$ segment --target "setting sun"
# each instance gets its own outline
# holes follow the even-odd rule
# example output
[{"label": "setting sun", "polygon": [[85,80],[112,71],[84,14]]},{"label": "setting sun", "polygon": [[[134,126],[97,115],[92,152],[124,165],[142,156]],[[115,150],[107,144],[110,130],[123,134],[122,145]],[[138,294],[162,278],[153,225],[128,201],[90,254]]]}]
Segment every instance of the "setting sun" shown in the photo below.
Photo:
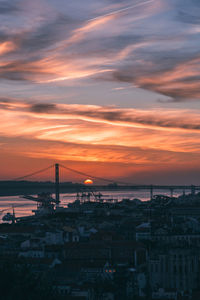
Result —
[{"label": "setting sun", "polygon": [[84,184],[89,185],[93,184],[93,181],[90,179],[86,179],[84,182]]}]

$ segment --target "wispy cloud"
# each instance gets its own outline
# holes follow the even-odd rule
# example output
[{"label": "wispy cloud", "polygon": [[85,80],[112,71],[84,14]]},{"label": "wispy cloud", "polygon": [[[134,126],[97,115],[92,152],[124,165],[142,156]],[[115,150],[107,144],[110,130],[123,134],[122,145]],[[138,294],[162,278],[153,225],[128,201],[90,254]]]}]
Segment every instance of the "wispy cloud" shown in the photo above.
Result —
[{"label": "wispy cloud", "polygon": [[[127,162],[129,158],[122,155],[120,159],[115,156],[115,147],[123,147],[125,153],[133,148],[142,149],[137,151],[138,163],[145,160],[138,157],[140,151],[143,156],[146,150],[150,160],[151,152],[179,153],[181,159],[180,153],[198,153],[200,144],[198,143],[200,130],[199,114],[194,111],[188,111],[170,110],[164,112],[160,110],[147,111],[136,109],[124,109],[112,107],[105,107],[90,105],[75,105],[32,103],[7,101],[3,100],[0,107],[2,124],[0,132],[1,136],[8,137],[20,137],[37,140],[71,143],[85,146],[89,144],[94,146],[97,152],[99,147],[108,147],[112,153],[113,157],[113,161]],[[91,160],[90,155],[85,155],[84,160]],[[100,150],[99,155],[99,160],[102,160]],[[157,161],[161,159],[159,155]],[[104,156],[103,160],[107,160]],[[96,156],[95,160],[98,160]]]},{"label": "wispy cloud", "polygon": [[[37,1],[33,3],[20,0],[9,4],[5,1],[1,2],[1,12],[5,17],[0,27],[0,62],[1,66],[0,78],[8,80],[37,82],[41,84],[48,83],[55,84],[60,81],[90,77],[102,80],[128,82],[138,87],[168,96],[176,101],[185,101],[189,99],[199,99],[198,85],[199,81],[198,55],[200,44],[194,29],[192,19],[197,26],[199,6],[198,1],[191,1],[189,6],[187,1],[174,0],[158,1],[106,1],[95,0],[92,6],[89,1],[83,10],[78,10],[81,1],[72,4],[50,1]],[[183,30],[183,22],[188,24]],[[32,22],[21,22],[28,19]],[[195,43],[195,47],[190,46]]]},{"label": "wispy cloud", "polygon": [[12,3],[7,1],[1,1],[0,4],[0,13],[1,15],[10,14],[16,13],[20,11],[20,9],[15,1],[12,1]]},{"label": "wispy cloud", "polygon": [[[168,0],[166,4],[162,1],[135,1],[131,4],[127,1],[122,2],[120,8],[95,16],[91,17],[91,9],[88,5],[88,15],[78,19],[74,10],[69,15],[68,4],[64,5],[63,12],[54,10],[48,2],[42,6],[38,0],[36,4],[41,6],[37,15],[35,11],[33,17],[39,21],[36,26],[23,27],[19,22],[18,33],[8,33],[3,24],[0,28],[0,35],[3,39],[0,48],[1,65],[0,78],[21,81],[27,80],[42,83],[55,83],[61,81],[95,76],[101,80],[128,82],[138,87],[165,95],[176,101],[185,101],[191,99],[200,99],[198,86],[200,73],[198,66],[199,64],[198,51],[200,44],[195,33],[191,34],[193,19],[198,24],[198,17],[196,13],[200,6],[195,0],[188,6],[187,1],[180,2],[179,0],[173,1]],[[16,11],[15,22],[17,23],[23,12],[21,2],[10,5],[2,1],[2,14],[8,14]],[[93,4],[98,5],[100,10],[107,7],[96,0]],[[183,31],[181,22],[187,23],[188,27]],[[195,39],[195,49],[189,47],[189,42],[191,45]],[[44,14],[46,9],[49,14]],[[174,13],[169,14],[174,9]]]},{"label": "wispy cloud", "polygon": [[[42,158],[66,160],[77,162],[100,163],[127,164],[131,161],[136,165],[145,166],[164,164],[186,164],[188,156],[194,166],[199,157],[199,148],[200,120],[198,111],[190,109],[200,98],[199,86],[200,76],[200,41],[199,37],[200,27],[199,15],[200,9],[199,1],[193,0],[155,0],[130,1],[106,0],[85,0],[84,5],[82,0],[72,1],[54,0],[14,1],[0,1],[0,77],[1,92],[0,107],[1,117],[0,138],[4,153],[38,159]],[[159,108],[152,108],[160,97]],[[115,97],[119,107],[108,105],[115,103]],[[128,88],[126,100],[124,88]],[[49,94],[53,103],[47,101]],[[73,92],[73,97],[69,99],[70,92]],[[76,103],[87,103],[87,105],[81,105]],[[38,101],[30,101],[36,97]],[[72,100],[74,104],[66,104]],[[191,100],[197,101],[191,105]],[[123,174],[122,168],[118,173]],[[107,102],[108,106],[102,105]]]},{"label": "wispy cloud", "polygon": [[103,122],[109,124],[132,127],[150,128],[160,130],[175,130],[196,131],[200,131],[200,113],[193,110],[169,110],[156,109],[152,110],[126,109],[114,107],[106,107],[94,105],[62,104],[50,103],[35,103],[19,102],[3,98],[0,102],[1,109],[16,113],[23,113],[37,118],[52,119],[59,118],[61,119],[66,116],[72,119],[76,118],[92,122]]}]

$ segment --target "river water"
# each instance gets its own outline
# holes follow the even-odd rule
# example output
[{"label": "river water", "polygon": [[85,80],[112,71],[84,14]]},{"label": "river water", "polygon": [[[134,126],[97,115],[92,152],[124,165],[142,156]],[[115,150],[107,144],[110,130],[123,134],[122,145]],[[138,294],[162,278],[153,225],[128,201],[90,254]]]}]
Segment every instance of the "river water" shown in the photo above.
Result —
[{"label": "river water", "polygon": [[[36,209],[36,202],[21,198],[20,196],[8,196],[4,197],[0,197],[0,222],[2,222],[2,218],[5,214],[9,212],[12,213],[13,207],[14,207],[16,217],[28,216],[33,214],[32,210]],[[104,191],[100,192],[108,199],[111,198],[116,199],[119,201],[125,198],[132,199],[137,198],[143,201],[148,201],[150,198],[150,192],[146,190],[141,190],[139,191]],[[61,206],[67,207],[67,204],[74,201],[76,198],[76,194],[74,193],[68,194],[70,193],[66,194],[61,194],[60,197],[61,202]],[[155,194],[159,194],[166,195],[170,196],[170,192],[168,192],[163,190],[159,190],[161,191],[156,191]],[[173,193],[175,197],[183,193],[181,192],[183,191],[177,191]]]}]

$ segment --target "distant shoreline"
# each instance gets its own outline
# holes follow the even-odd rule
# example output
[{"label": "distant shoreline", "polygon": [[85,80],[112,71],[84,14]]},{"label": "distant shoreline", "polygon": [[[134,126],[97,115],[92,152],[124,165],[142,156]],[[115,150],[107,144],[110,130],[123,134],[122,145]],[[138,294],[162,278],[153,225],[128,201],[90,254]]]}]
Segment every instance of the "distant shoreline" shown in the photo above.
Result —
[{"label": "distant shoreline", "polygon": [[[9,196],[17,196],[31,194],[38,194],[44,192],[48,192],[52,194],[56,193],[55,192],[55,184],[52,182],[41,182],[21,181],[0,181],[0,197]],[[91,186],[82,184],[67,182],[65,183],[60,183],[60,193],[73,193],[82,192],[87,191],[85,192],[94,191],[101,191],[106,190],[110,191],[117,190],[128,190],[128,187],[118,186],[115,184],[110,184],[106,186],[105,185],[99,186],[93,185]]]},{"label": "distant shoreline", "polygon": [[[172,195],[174,191],[178,191],[194,194],[200,191],[200,186],[188,185],[151,185],[147,184],[141,185],[142,184],[124,185],[119,185],[115,183],[106,185],[86,185],[79,183],[65,182],[61,182],[59,186],[59,191],[61,194],[64,193],[90,192],[107,191],[140,191],[144,190],[148,191],[153,194],[159,194],[160,191],[164,191]],[[43,182],[21,181],[0,181],[0,197],[9,196],[29,195],[38,194],[44,192],[48,192],[54,195],[55,191],[55,182]]]}]

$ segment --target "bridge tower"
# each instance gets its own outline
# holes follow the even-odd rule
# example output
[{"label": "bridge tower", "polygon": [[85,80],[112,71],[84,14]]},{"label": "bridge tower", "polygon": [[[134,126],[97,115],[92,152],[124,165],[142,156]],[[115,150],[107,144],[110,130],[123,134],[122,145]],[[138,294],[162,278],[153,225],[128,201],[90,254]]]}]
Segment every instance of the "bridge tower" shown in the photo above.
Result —
[{"label": "bridge tower", "polygon": [[153,185],[151,185],[150,188],[150,200],[154,199],[153,198]]},{"label": "bridge tower", "polygon": [[59,186],[59,164],[55,164],[55,193],[56,201],[57,205],[58,205],[60,201]]},{"label": "bridge tower", "polygon": [[194,195],[195,195],[196,189],[197,188],[193,185],[191,185],[191,194]]}]

